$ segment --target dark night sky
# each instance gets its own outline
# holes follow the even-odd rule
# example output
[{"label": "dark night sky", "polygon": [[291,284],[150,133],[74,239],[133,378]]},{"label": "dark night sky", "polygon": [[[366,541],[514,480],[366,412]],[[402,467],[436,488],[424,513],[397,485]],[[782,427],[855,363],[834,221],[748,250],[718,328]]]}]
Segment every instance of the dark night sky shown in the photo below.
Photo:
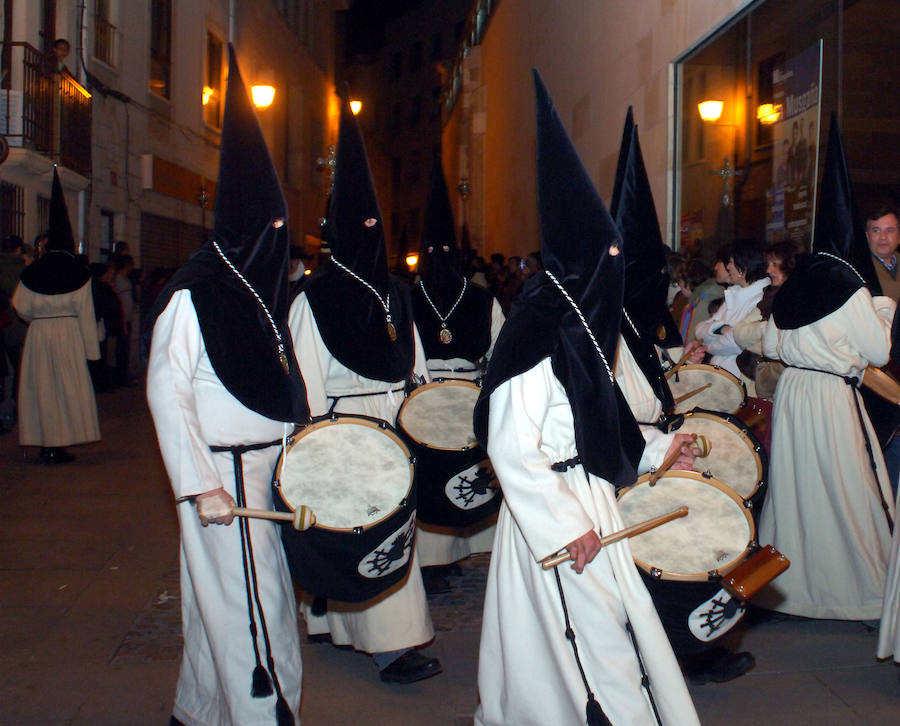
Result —
[{"label": "dark night sky", "polygon": [[363,53],[374,53],[380,48],[384,41],[384,24],[385,20],[395,17],[420,4],[423,0],[353,0],[348,14],[346,47],[348,54]]}]

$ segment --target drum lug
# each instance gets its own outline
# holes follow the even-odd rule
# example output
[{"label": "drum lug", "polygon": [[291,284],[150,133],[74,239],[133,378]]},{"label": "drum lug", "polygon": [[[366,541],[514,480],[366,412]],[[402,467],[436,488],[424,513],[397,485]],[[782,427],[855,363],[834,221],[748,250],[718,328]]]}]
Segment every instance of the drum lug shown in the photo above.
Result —
[{"label": "drum lug", "polygon": [[352,533],[356,535],[359,535],[363,533],[363,527],[361,526],[356,526],[352,528]]},{"label": "drum lug", "polygon": [[708,571],[707,576],[708,581],[715,582],[720,579],[720,575],[718,569],[715,569]]},{"label": "drum lug", "polygon": [[743,505],[746,509],[751,510],[753,509],[753,502],[749,499],[744,499],[743,501]]},{"label": "drum lug", "polygon": [[651,577],[657,580],[661,579],[662,575],[662,570],[653,566],[650,570]]},{"label": "drum lug", "polygon": [[706,479],[710,479],[713,478],[712,472],[709,469],[701,473],[701,476]]}]

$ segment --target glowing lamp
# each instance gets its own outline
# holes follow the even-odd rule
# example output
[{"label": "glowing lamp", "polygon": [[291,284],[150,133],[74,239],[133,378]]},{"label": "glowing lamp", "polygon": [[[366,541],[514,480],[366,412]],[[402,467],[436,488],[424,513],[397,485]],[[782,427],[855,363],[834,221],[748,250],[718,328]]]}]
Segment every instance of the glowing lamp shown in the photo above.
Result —
[{"label": "glowing lamp", "polygon": [[204,86],[202,92],[202,105],[204,106],[208,105],[208,104],[215,92],[212,88],[208,86]]},{"label": "glowing lamp", "polygon": [[363,105],[361,100],[356,99],[352,99],[349,103],[353,115],[358,115],[360,112]]},{"label": "glowing lamp", "polygon": [[757,107],[757,118],[762,124],[769,125],[776,123],[781,118],[782,112],[782,108],[781,104],[777,104],[765,103]]},{"label": "glowing lamp", "polygon": [[717,121],[721,117],[724,105],[724,102],[720,100],[708,100],[698,103],[698,109],[702,120],[712,122]]},{"label": "glowing lamp", "polygon": [[255,85],[251,87],[251,94],[254,105],[258,108],[267,108],[273,103],[275,92],[275,88],[270,85]]},{"label": "glowing lamp", "polygon": [[418,254],[412,253],[406,256],[405,260],[408,267],[412,269],[417,265],[418,261]]}]

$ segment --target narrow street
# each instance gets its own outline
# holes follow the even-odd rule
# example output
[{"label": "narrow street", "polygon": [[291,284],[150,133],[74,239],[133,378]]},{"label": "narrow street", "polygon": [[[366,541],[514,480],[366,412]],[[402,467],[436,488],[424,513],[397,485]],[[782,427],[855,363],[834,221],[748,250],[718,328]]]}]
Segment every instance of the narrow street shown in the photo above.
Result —
[{"label": "narrow street", "polygon": [[[0,438],[0,493],[3,497],[0,542],[0,726],[165,726],[170,713],[181,651],[177,523],[142,389],[137,387],[98,396],[103,441],[71,450],[78,458],[73,464],[49,468],[23,459],[14,431]],[[746,676],[727,684],[690,687],[703,723],[709,725],[814,724],[818,726],[892,723],[900,712],[898,668],[874,660],[876,633],[857,623],[784,619],[763,621],[744,632],[741,648],[754,652],[758,665]],[[328,645],[303,642],[304,688],[302,719],[305,726],[340,726],[345,724],[470,726],[476,702],[477,646],[488,557],[467,560],[452,592],[430,600],[437,636],[428,651],[443,660],[444,674],[412,686],[383,685],[368,657]]]}]

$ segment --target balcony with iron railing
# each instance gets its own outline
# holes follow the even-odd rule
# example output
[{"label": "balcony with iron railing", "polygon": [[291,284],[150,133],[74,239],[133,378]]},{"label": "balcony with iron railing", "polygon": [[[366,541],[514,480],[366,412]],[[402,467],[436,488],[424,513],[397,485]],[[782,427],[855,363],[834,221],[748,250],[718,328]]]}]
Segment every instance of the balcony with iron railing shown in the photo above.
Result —
[{"label": "balcony with iron railing", "polygon": [[47,56],[31,45],[23,42],[2,43],[2,87],[0,91],[0,132],[12,148],[20,147],[38,153],[86,177],[91,175],[91,95],[65,68],[57,69]]}]

